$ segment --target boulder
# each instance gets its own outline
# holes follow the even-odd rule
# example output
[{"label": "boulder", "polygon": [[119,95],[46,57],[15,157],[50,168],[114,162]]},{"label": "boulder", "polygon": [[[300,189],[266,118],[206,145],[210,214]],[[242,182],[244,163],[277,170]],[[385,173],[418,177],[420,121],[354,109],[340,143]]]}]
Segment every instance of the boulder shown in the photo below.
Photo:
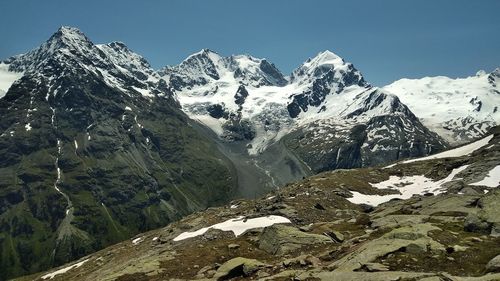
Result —
[{"label": "boulder", "polygon": [[371,272],[376,272],[385,271],[389,271],[389,267],[385,265],[378,263],[366,263],[361,267],[364,268],[366,271]]},{"label": "boulder", "polygon": [[236,277],[241,276],[247,277],[259,270],[260,268],[269,266],[257,260],[240,257],[236,257],[226,262],[219,267],[213,277],[216,280],[225,280]]},{"label": "boulder", "polygon": [[471,232],[488,234],[491,230],[491,224],[486,221],[485,221],[477,215],[475,214],[469,214],[466,219],[464,223],[464,230]]},{"label": "boulder", "polygon": [[282,255],[305,246],[326,243],[332,243],[333,241],[327,236],[302,232],[298,228],[284,225],[277,224],[265,228],[259,238],[259,248],[273,255]]},{"label": "boulder", "polygon": [[496,257],[489,261],[487,265],[486,266],[486,271],[489,272],[500,272],[500,255],[497,255]]},{"label": "boulder", "polygon": [[371,226],[375,228],[394,228],[398,227],[409,226],[418,223],[426,223],[429,219],[429,215],[388,215],[386,216],[374,219]]},{"label": "boulder", "polygon": [[317,267],[320,263],[320,259],[314,256],[310,255],[302,255],[294,258],[283,260],[283,266],[288,267],[296,265]]},{"label": "boulder", "polygon": [[342,243],[345,239],[344,235],[341,232],[337,231],[329,231],[331,232],[327,232],[327,233],[335,242]]},{"label": "boulder", "polygon": [[379,238],[366,243],[347,255],[329,265],[327,268],[342,271],[353,271],[361,268],[365,264],[374,262],[377,258],[382,257],[394,252],[403,250],[410,254],[420,253],[429,251],[444,251],[444,246],[430,238],[427,233],[433,230],[439,230],[439,228],[428,224],[416,224],[414,225],[395,229]]}]

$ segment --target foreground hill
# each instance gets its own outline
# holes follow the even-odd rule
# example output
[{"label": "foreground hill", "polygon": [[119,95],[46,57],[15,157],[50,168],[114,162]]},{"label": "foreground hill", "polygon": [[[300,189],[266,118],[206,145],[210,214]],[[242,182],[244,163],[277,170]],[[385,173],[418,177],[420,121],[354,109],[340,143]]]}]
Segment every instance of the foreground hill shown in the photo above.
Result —
[{"label": "foreground hill", "polygon": [[212,208],[196,213],[166,227],[138,235],[131,239],[107,248],[61,268],[23,278],[17,280],[165,280],[235,280],[248,279],[271,280],[388,280],[500,280],[500,270],[500,221],[497,214],[500,203],[500,128],[496,127],[486,137],[471,144],[430,157],[404,161],[383,167],[325,172],[290,185],[257,200],[236,200],[226,207]]}]

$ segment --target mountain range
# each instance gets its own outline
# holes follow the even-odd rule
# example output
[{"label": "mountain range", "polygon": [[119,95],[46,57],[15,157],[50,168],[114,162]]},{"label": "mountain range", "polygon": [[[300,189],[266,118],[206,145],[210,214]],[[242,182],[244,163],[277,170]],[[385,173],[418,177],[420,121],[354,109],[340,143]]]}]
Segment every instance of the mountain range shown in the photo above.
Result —
[{"label": "mountain range", "polygon": [[415,80],[403,79],[381,88],[371,86],[353,65],[330,51],[325,51],[306,61],[288,76],[283,75],[273,63],[246,55],[222,56],[206,48],[192,55],[178,65],[154,70],[144,58],[132,51],[124,43],[95,44],[76,28],[62,27],[39,47],[25,54],[12,57],[0,63],[0,149],[0,257],[1,279],[36,272],[70,261],[139,233],[166,225],[191,213],[226,203],[235,198],[255,198],[302,178],[325,171],[376,166],[406,158],[426,156],[483,136],[500,122],[497,106],[500,102],[499,70],[461,79],[432,77]]}]

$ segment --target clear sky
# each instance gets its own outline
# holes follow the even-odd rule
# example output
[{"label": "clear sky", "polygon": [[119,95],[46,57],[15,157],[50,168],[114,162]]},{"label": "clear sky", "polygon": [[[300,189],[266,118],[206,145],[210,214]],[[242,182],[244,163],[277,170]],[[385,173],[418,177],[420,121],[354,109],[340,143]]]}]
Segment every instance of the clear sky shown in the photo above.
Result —
[{"label": "clear sky", "polygon": [[365,1],[275,0],[169,0],[119,0],[83,0],[79,1],[57,0],[0,0],[0,60],[30,50],[44,41],[62,25],[78,27],[95,43],[122,41],[135,51],[145,57],[156,68],[179,63],[190,54],[204,48],[209,48],[223,55],[239,54],[244,53],[267,58],[287,74],[308,58],[323,50],[328,49],[354,64],[372,84],[381,86],[403,77],[416,78],[426,76],[444,75],[455,77],[474,75],[479,68],[488,71],[500,66],[500,0],[369,0]]}]

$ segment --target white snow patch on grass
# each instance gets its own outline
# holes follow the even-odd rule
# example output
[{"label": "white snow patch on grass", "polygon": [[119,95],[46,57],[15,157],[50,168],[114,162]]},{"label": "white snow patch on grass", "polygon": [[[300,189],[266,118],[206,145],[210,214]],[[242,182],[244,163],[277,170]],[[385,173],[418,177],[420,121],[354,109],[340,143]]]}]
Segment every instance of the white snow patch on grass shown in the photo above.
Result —
[{"label": "white snow patch on grass", "polygon": [[140,244],[138,243],[142,242],[143,237],[138,237],[140,238],[136,238],[132,240],[132,243],[135,245]]},{"label": "white snow patch on grass", "polygon": [[366,204],[376,206],[394,199],[408,199],[417,194],[422,195],[426,193],[440,194],[440,193],[444,192],[442,185],[448,182],[459,179],[460,178],[454,179],[455,176],[466,169],[469,165],[465,165],[458,168],[452,170],[452,171],[446,178],[436,181],[434,181],[422,175],[398,177],[399,176],[392,176],[387,180],[379,183],[371,184],[374,187],[381,189],[395,189],[401,193],[399,194],[377,195],[368,195],[353,191],[351,191],[353,197],[346,199],[355,204]]},{"label": "white snow patch on grass", "polygon": [[482,186],[493,187],[498,187],[500,184],[500,165],[497,165],[496,167],[489,171],[489,172],[485,177],[484,179],[480,181],[475,183],[471,183],[470,185]]},{"label": "white snow patch on grass", "polygon": [[224,231],[232,231],[236,237],[242,234],[246,231],[251,229],[265,227],[280,223],[291,223],[290,219],[280,216],[270,215],[270,216],[247,219],[243,216],[232,219],[207,227],[198,230],[193,232],[184,232],[179,235],[172,240],[179,241],[198,236],[202,235],[210,229],[216,229]]},{"label": "white snow patch on grass", "polygon": [[52,279],[57,275],[63,274],[74,268],[78,268],[90,259],[85,259],[85,260],[67,267],[63,268],[53,272],[42,276],[41,278],[44,279]]},{"label": "white snow patch on grass", "polygon": [[132,111],[131,107],[127,106],[126,105],[125,110]]}]

